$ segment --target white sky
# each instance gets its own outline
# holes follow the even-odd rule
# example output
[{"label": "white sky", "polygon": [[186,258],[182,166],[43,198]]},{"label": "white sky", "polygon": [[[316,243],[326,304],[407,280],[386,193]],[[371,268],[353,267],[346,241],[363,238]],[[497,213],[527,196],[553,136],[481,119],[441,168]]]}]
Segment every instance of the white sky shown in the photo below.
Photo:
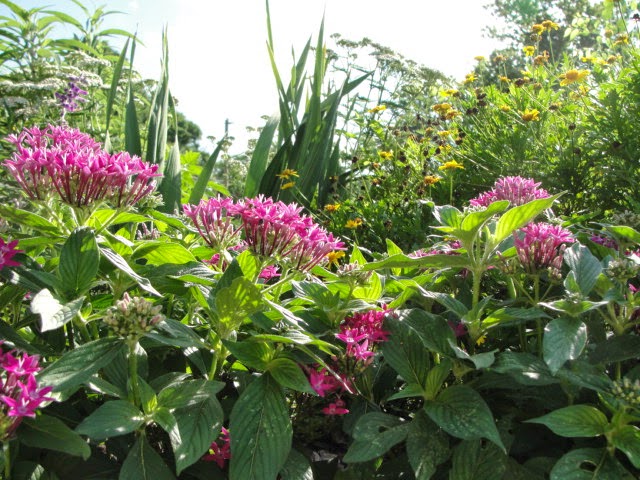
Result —
[{"label": "white sky", "polygon": [[[210,151],[213,145],[205,139],[211,135],[221,139],[226,117],[232,122],[230,133],[238,139],[231,149],[232,154],[243,151],[246,144],[245,126],[261,126],[264,122],[259,117],[278,111],[278,98],[266,48],[266,12],[264,0],[87,0],[82,3],[92,10],[103,5],[109,10],[119,10],[126,14],[109,16],[106,27],[115,27],[137,32],[145,46],[138,46],[134,65],[144,77],[158,78],[161,53],[161,34],[164,24],[168,26],[170,66],[170,89],[179,102],[178,109],[200,126],[203,132],[202,147]],[[325,19],[325,40],[333,33],[340,33],[342,37],[356,41],[366,37],[391,48],[405,57],[461,80],[473,68],[475,55],[489,55],[497,44],[482,36],[482,29],[493,21],[484,6],[489,0],[271,0],[270,5],[275,46],[279,69],[286,82],[291,64],[291,46],[299,53],[309,37],[315,38],[324,13]],[[79,9],[69,0],[12,0],[25,8],[44,5],[73,15]]]}]

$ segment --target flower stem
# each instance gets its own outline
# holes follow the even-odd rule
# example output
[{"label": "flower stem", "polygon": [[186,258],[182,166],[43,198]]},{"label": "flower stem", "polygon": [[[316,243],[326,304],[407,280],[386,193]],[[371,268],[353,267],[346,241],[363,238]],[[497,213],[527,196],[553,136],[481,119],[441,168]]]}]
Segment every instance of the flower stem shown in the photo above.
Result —
[{"label": "flower stem", "polygon": [[11,465],[10,448],[10,444],[9,439],[3,442],[4,465],[4,478],[8,480],[11,478]]},{"label": "flower stem", "polygon": [[128,362],[129,368],[129,374],[131,386],[131,399],[134,405],[140,406],[141,402],[140,397],[140,391],[138,375],[138,361],[136,353],[136,349],[138,341],[136,339],[128,342],[129,350]]}]

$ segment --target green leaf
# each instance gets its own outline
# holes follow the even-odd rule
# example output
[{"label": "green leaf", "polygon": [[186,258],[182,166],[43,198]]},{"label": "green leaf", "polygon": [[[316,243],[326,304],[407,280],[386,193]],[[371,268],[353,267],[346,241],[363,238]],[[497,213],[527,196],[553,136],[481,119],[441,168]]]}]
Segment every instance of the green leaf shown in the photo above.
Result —
[{"label": "green leaf", "polygon": [[487,444],[483,446],[479,439],[462,441],[455,449],[453,453],[452,467],[450,471],[450,480],[491,480],[512,477],[504,477],[507,470],[507,464],[508,458],[499,448],[492,444]]},{"label": "green leaf", "polygon": [[178,475],[187,467],[198,461],[207,451],[212,442],[218,437],[224,416],[221,406],[216,397],[212,397],[187,408],[177,409],[173,413],[176,423],[177,435],[170,436],[176,462],[176,468]]},{"label": "green leaf", "polygon": [[16,208],[10,205],[4,204],[0,204],[0,217],[7,221],[31,228],[41,233],[56,236],[56,237],[62,234],[57,226],[44,218],[34,213]]},{"label": "green leaf", "polygon": [[136,248],[131,256],[132,260],[144,258],[147,265],[154,265],[156,266],[168,264],[178,264],[180,265],[198,261],[193,254],[183,246],[177,243],[164,242],[160,241],[146,241],[137,248]]},{"label": "green leaf", "polygon": [[507,307],[495,310],[489,313],[489,315],[482,320],[482,327],[486,329],[498,326],[502,327],[507,326],[515,326],[533,320],[550,318],[543,310],[536,308],[527,308]]},{"label": "green leaf", "polygon": [[48,289],[43,289],[33,297],[30,308],[33,313],[41,315],[41,326],[40,331],[45,332],[45,331],[54,330],[63,326],[68,322],[71,321],[80,310],[84,301],[84,296],[63,305],[56,299],[52,295]]},{"label": "green leaf", "polygon": [[573,273],[582,294],[587,296],[596,284],[597,280],[603,269],[600,262],[590,251],[587,247],[576,242],[572,247],[566,250],[563,257],[565,262],[570,268]]},{"label": "green leaf", "polygon": [[439,364],[435,365],[428,373],[424,388],[426,399],[432,400],[437,396],[444,382],[451,372],[452,366],[452,361],[446,358],[442,358]]},{"label": "green leaf", "polygon": [[161,298],[162,295],[155,289],[154,289],[149,280],[139,275],[133,271],[124,258],[109,248],[100,248],[100,253],[116,267],[137,283],[142,289]]},{"label": "green leaf", "polygon": [[343,458],[343,462],[350,463],[367,462],[383,455],[395,445],[403,441],[407,436],[409,429],[409,425],[403,422],[397,417],[378,412],[371,412],[363,415],[359,418],[354,428],[353,434],[354,440]]},{"label": "green leaf", "polygon": [[223,341],[225,346],[238,361],[247,367],[262,371],[266,369],[269,363],[275,354],[275,350],[270,343],[262,341],[254,341],[250,339],[242,342]]},{"label": "green leaf", "polygon": [[389,269],[398,268],[461,268],[469,266],[469,260],[466,256],[460,255],[444,255],[446,254],[431,255],[415,258],[402,254],[396,254],[380,261],[372,262],[362,266],[365,271],[389,268]]},{"label": "green leaf", "polygon": [[168,386],[158,393],[158,404],[169,409],[180,408],[184,408],[201,403],[209,399],[216,399],[215,395],[225,386],[220,382],[201,379],[183,381],[178,384],[173,384]]},{"label": "green leaf", "polygon": [[[632,480],[637,477],[632,475],[614,458],[609,455],[605,449],[587,448],[583,448],[570,451],[558,460],[550,473],[550,480],[596,480]],[[593,476],[595,471],[597,471],[597,477]]]},{"label": "green leaf", "polygon": [[292,427],[286,400],[282,390],[268,374],[255,379],[242,393],[236,402],[230,415],[231,449],[230,480],[274,480],[288,458],[292,439]]},{"label": "green leaf", "polygon": [[543,416],[533,419],[528,420],[526,422],[542,424],[546,426],[558,435],[566,437],[594,437],[604,434],[605,428],[608,424],[607,418],[601,411],[594,407],[587,405],[574,405],[558,409]]},{"label": "green leaf", "polygon": [[292,448],[285,464],[280,472],[279,478],[286,480],[314,480],[313,470],[312,469],[308,459],[303,454]]},{"label": "green leaf", "polygon": [[623,238],[627,240],[631,240],[632,242],[637,244],[640,243],[640,233],[631,227],[627,226],[605,226],[606,230],[612,232],[616,237]]},{"label": "green leaf", "polygon": [[175,477],[158,453],[150,446],[145,435],[139,436],[124,462],[118,480],[175,480]]},{"label": "green leaf", "polygon": [[[121,76],[122,70],[128,49],[129,45],[129,39],[128,37],[118,59],[114,66],[111,83],[106,104],[106,123],[105,130],[109,131],[111,116]],[[72,16],[69,18],[75,21]]]},{"label": "green leaf", "polygon": [[491,411],[480,395],[470,387],[463,385],[456,385],[445,389],[438,396],[435,401],[425,401],[424,409],[432,420],[448,433],[456,437],[466,440],[481,438],[486,438],[491,441],[505,451],[504,445],[497,430]]},{"label": "green leaf", "polygon": [[144,415],[138,408],[128,401],[122,400],[112,400],[103,404],[96,410],[82,421],[75,430],[79,434],[86,435],[95,441],[126,434],[137,430],[144,422]]},{"label": "green leaf", "polygon": [[156,341],[163,344],[185,348],[193,347],[198,348],[204,348],[205,345],[202,339],[188,326],[178,321],[167,318],[156,325],[154,330],[145,334],[145,338],[151,338]]},{"label": "green leaf", "polygon": [[425,348],[420,338],[411,327],[408,323],[400,321],[389,315],[384,324],[384,328],[390,333],[388,341],[382,343],[381,348],[384,359],[407,383],[420,385],[424,385],[430,366],[430,354]]},{"label": "green leaf", "polygon": [[61,251],[58,269],[58,275],[61,281],[63,294],[69,299],[75,299],[89,289],[98,272],[100,256],[94,232],[90,227],[80,227],[73,231],[65,243]]},{"label": "green leaf", "polygon": [[516,230],[524,226],[533,220],[537,216],[545,210],[551,207],[560,194],[551,197],[534,200],[523,205],[517,206],[509,210],[501,216],[496,225],[495,233],[491,237],[490,243],[495,247],[512,234]]},{"label": "green leaf", "polygon": [[133,92],[133,86],[130,78],[128,88],[128,98],[125,111],[124,138],[125,150],[132,155],[142,156],[142,150],[140,128],[137,116],[136,108],[136,104]]},{"label": "green leaf", "polygon": [[288,358],[282,357],[271,360],[267,365],[266,369],[277,382],[283,387],[302,392],[317,395],[311,386],[306,376],[299,365],[294,361]]},{"label": "green leaf", "polygon": [[432,422],[426,415],[424,411],[418,411],[410,424],[406,442],[407,455],[410,463],[415,475],[416,480],[429,480],[434,474],[438,466],[449,458],[450,452],[448,436]]},{"label": "green leaf", "polygon": [[215,164],[222,149],[228,141],[228,139],[225,135],[220,141],[218,141],[215,149],[205,162],[195,184],[191,190],[188,203],[194,205],[198,204],[204,196],[208,182],[211,180]]},{"label": "green leaf", "polygon": [[607,300],[599,301],[596,302],[587,300],[571,300],[562,299],[551,302],[540,302],[539,305],[543,306],[556,311],[564,313],[572,317],[577,317],[586,312],[600,307],[609,303]]},{"label": "green leaf", "polygon": [[90,457],[91,453],[90,447],[82,438],[59,419],[45,414],[40,414],[33,419],[26,417],[23,420],[18,431],[18,437],[20,442],[30,447],[54,450],[60,452],[75,456],[81,457],[86,460]]},{"label": "green leaf", "polygon": [[420,339],[425,347],[430,350],[445,355],[452,355],[451,342],[455,342],[455,337],[452,330],[444,318],[419,309],[399,311],[396,315],[388,317],[388,322],[403,322],[410,331]]},{"label": "green leaf", "polygon": [[53,386],[53,391],[60,391],[73,388],[85,382],[101,368],[108,364],[120,353],[126,350],[126,344],[119,338],[103,338],[98,340],[82,345],[66,353],[62,357],[46,368],[38,376],[38,384]]},{"label": "green leaf", "polygon": [[508,374],[519,383],[525,385],[532,385],[539,386],[553,384],[560,381],[553,377],[547,365],[539,358],[529,353],[504,351],[499,354],[495,363],[491,369],[499,373]]},{"label": "green leaf", "polygon": [[[165,212],[172,213],[180,210],[182,193],[181,190],[181,165],[180,152],[177,134],[177,119],[175,128],[176,134],[167,160],[164,165],[163,176],[161,181],[158,187],[158,191],[161,195],[163,200],[163,205],[157,209]],[[174,112],[174,119],[176,117]]]},{"label": "green leaf", "polygon": [[216,308],[218,315],[218,320],[223,327],[220,334],[224,339],[227,334],[238,329],[244,320],[251,314],[256,312],[261,308],[262,302],[262,296],[257,286],[253,283],[244,277],[238,277],[232,281],[231,285],[218,291],[215,298]]},{"label": "green leaf", "polygon": [[270,117],[267,121],[261,132],[254,149],[245,182],[244,195],[248,197],[252,197],[258,194],[261,180],[266,170],[274,135],[279,123],[280,118],[277,114]]},{"label": "green leaf", "polygon": [[546,325],[544,330],[543,345],[543,357],[553,375],[564,365],[567,360],[575,360],[580,356],[586,345],[587,341],[587,327],[583,322],[575,318],[559,318],[553,320]]},{"label": "green leaf", "polygon": [[444,206],[438,206],[434,207],[433,212],[434,216],[442,226],[448,226],[454,228],[459,228],[462,222],[463,216],[462,212],[452,206],[446,205]]},{"label": "green leaf", "polygon": [[640,468],[640,429],[633,425],[625,425],[614,432],[611,439],[611,443],[618,449],[625,453],[630,462],[637,468]]},{"label": "green leaf", "polygon": [[504,211],[509,207],[509,202],[505,200],[493,202],[485,209],[467,214],[462,221],[459,228],[455,228],[448,234],[460,240],[463,244],[467,245],[474,240],[478,232],[486,223],[490,219],[495,215]]},{"label": "green leaf", "polygon": [[588,359],[592,364],[603,363],[608,363],[619,362],[627,360],[640,358],[640,337],[633,334],[627,334],[619,336],[613,336],[608,338],[603,342],[597,344],[594,350],[590,354]]}]

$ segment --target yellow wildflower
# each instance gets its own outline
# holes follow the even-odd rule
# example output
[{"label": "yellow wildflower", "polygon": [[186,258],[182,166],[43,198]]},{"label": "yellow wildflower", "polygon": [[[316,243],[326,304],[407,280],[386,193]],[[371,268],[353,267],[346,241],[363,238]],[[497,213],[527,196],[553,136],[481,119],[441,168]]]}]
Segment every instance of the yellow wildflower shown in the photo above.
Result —
[{"label": "yellow wildflower", "polygon": [[614,32],[610,29],[606,29],[604,32],[604,36],[607,38],[608,38],[612,37]]},{"label": "yellow wildflower", "polygon": [[295,184],[295,182],[293,181],[283,184],[280,188],[282,190],[284,190],[292,188]]},{"label": "yellow wildflower", "polygon": [[439,166],[439,170],[443,171],[459,169],[464,169],[464,166],[456,161],[457,160],[452,160],[444,163],[443,165]]},{"label": "yellow wildflower", "polygon": [[539,121],[539,114],[540,112],[536,109],[525,109],[525,110],[521,115],[521,119],[526,122],[537,121]]},{"label": "yellow wildflower", "polygon": [[386,110],[387,107],[384,105],[379,105],[375,107],[369,110],[368,109],[368,113],[377,113]]},{"label": "yellow wildflower", "polygon": [[591,56],[583,56],[582,58],[581,56],[581,61],[585,63],[595,63],[597,59],[595,57]]},{"label": "yellow wildflower", "polygon": [[548,62],[549,57],[549,53],[545,50],[539,55],[535,57],[534,58],[534,65],[542,65]]},{"label": "yellow wildflower", "polygon": [[614,45],[624,45],[629,44],[629,36],[626,34],[620,34],[616,36],[614,41]]},{"label": "yellow wildflower", "polygon": [[527,46],[523,47],[523,52],[524,52],[526,56],[533,56],[535,52],[535,46]]},{"label": "yellow wildflower", "polygon": [[475,56],[474,59],[479,62],[481,62],[485,60],[485,57],[480,55],[479,56]]},{"label": "yellow wildflower", "polygon": [[476,340],[476,345],[479,346],[483,345],[485,343],[486,339],[486,335],[483,335]]},{"label": "yellow wildflower", "polygon": [[447,137],[451,135],[451,131],[447,130],[442,130],[444,131],[439,131],[438,130],[437,135],[442,138]]},{"label": "yellow wildflower", "polygon": [[297,177],[299,176],[297,171],[292,169],[286,168],[288,169],[283,170],[280,174],[276,174],[276,176],[282,179],[289,179],[294,176]]},{"label": "yellow wildflower", "polygon": [[544,32],[545,30],[544,26],[540,24],[534,24],[531,28],[532,33],[540,35],[538,34],[540,34]]},{"label": "yellow wildflower", "polygon": [[344,251],[332,251],[327,254],[327,257],[329,265],[333,265],[338,266],[338,260],[346,256]]},{"label": "yellow wildflower", "polygon": [[584,80],[589,74],[589,70],[580,70],[572,69],[560,75],[561,82],[560,83],[561,86],[565,86],[570,84]]},{"label": "yellow wildflower", "polygon": [[468,84],[473,82],[477,79],[476,78],[475,74],[471,73],[470,73],[466,75],[465,76],[464,84]]},{"label": "yellow wildflower", "polygon": [[558,30],[559,29],[559,25],[556,23],[550,20],[544,20],[541,24],[544,29],[548,31],[554,30]]},{"label": "yellow wildflower", "polygon": [[456,117],[462,115],[460,114],[462,113],[455,109],[450,109],[452,110],[447,111],[445,115],[445,119],[450,120]]},{"label": "yellow wildflower", "polygon": [[355,229],[361,226],[363,222],[362,221],[360,218],[355,218],[357,219],[350,219],[346,222],[345,226],[346,228]]},{"label": "yellow wildflower", "polygon": [[389,151],[380,151],[378,152],[380,157],[383,159],[391,159],[393,156],[393,151],[391,150]]},{"label": "yellow wildflower", "polygon": [[501,111],[506,112],[507,112],[511,111],[511,107],[510,107],[506,105],[502,105],[499,107]]},{"label": "yellow wildflower", "polygon": [[503,55],[499,54],[495,56],[494,56],[492,61],[497,64],[506,61],[506,57]]},{"label": "yellow wildflower", "polygon": [[499,77],[499,81],[505,83],[509,83],[510,81],[510,80],[507,76],[501,75]]},{"label": "yellow wildflower", "polygon": [[449,103],[440,103],[432,106],[432,110],[433,110],[439,114],[442,115],[446,114],[448,111],[452,109],[452,105]]},{"label": "yellow wildflower", "polygon": [[611,55],[605,60],[606,64],[613,64],[617,62],[621,57],[620,55]]},{"label": "yellow wildflower", "polygon": [[441,177],[439,177],[435,175],[428,175],[424,177],[423,181],[424,185],[429,186],[431,186],[437,183],[441,180]]},{"label": "yellow wildflower", "polygon": [[450,96],[456,96],[460,93],[459,92],[457,89],[450,88],[448,89],[444,90],[440,93],[445,97]]},{"label": "yellow wildflower", "polygon": [[330,213],[336,212],[340,207],[341,205],[338,203],[334,204],[328,204],[324,206],[324,210]]}]

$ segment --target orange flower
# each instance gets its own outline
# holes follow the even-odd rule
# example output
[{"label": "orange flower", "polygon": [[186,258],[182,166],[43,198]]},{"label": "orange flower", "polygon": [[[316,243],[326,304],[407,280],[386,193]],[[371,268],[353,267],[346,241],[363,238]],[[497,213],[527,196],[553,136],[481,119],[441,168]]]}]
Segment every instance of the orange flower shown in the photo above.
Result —
[{"label": "orange flower", "polygon": [[324,206],[324,210],[330,213],[336,212],[340,207],[341,206],[338,202],[337,204],[328,204]]},{"label": "orange flower", "polygon": [[539,114],[540,112],[536,109],[525,109],[525,110],[521,115],[521,119],[526,122],[537,121],[539,121]]}]

